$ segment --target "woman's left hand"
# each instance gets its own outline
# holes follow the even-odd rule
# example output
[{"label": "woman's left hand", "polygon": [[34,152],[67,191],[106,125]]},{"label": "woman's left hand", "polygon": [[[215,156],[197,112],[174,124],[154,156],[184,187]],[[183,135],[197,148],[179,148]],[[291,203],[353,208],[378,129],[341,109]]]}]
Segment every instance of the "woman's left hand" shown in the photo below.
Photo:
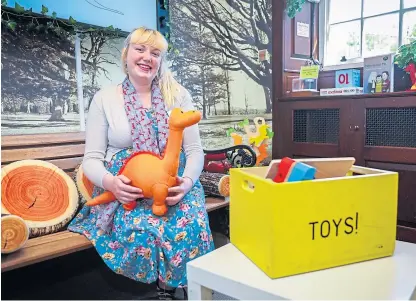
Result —
[{"label": "woman's left hand", "polygon": [[186,177],[181,177],[177,176],[177,186],[172,187],[168,189],[169,194],[166,200],[167,205],[172,206],[176,205],[179,201],[181,201],[184,196],[192,189],[193,183],[191,179]]}]

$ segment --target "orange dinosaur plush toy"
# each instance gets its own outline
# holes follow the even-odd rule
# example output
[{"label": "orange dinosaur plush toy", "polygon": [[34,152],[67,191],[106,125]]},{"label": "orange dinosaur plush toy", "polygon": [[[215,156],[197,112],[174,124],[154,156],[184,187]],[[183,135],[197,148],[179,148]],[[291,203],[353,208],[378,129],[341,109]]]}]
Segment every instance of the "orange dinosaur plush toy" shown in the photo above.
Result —
[{"label": "orange dinosaur plush toy", "polygon": [[[160,216],[165,215],[168,209],[165,202],[168,193],[168,189],[176,184],[179,165],[179,159],[183,136],[184,129],[197,123],[201,120],[201,113],[198,111],[190,111],[184,112],[178,108],[173,109],[169,118],[169,134],[164,157],[161,157],[149,152],[137,152],[131,155],[120,170],[118,174],[123,175],[130,179],[132,185],[141,189],[145,198],[153,198],[152,210],[154,214]],[[91,206],[110,202],[116,199],[113,193],[107,191],[86,202],[86,205]],[[122,206],[127,210],[133,210],[136,206],[136,202],[131,202],[132,206],[126,205]]]}]

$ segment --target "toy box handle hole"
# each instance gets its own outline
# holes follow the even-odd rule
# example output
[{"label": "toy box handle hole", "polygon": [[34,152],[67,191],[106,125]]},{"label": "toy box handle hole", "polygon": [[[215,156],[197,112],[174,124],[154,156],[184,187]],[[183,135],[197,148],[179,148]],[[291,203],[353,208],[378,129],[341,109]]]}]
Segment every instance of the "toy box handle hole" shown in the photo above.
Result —
[{"label": "toy box handle hole", "polygon": [[253,192],[255,188],[255,185],[251,182],[247,180],[244,180],[243,183],[243,188],[248,191],[251,192]]}]

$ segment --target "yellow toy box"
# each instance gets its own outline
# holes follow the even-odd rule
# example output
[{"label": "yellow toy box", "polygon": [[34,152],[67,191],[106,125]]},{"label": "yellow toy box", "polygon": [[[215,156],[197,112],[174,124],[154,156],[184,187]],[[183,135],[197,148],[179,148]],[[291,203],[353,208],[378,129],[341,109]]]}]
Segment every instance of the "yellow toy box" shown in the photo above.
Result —
[{"label": "yellow toy box", "polygon": [[[258,167],[230,169],[230,241],[255,264],[271,278],[277,278],[334,267],[367,260],[390,256],[394,253],[396,237],[398,194],[398,173],[356,166],[352,166],[348,173],[341,177],[321,178],[307,181],[276,183],[266,177],[270,167]],[[300,161],[308,163],[308,159]]]}]

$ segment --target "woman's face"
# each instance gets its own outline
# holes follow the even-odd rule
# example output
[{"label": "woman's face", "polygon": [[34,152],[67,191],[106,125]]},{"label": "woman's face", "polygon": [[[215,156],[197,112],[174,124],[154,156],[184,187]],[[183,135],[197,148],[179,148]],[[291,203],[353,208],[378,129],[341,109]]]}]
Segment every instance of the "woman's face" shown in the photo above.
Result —
[{"label": "woman's face", "polygon": [[144,80],[147,82],[151,83],[157,74],[160,66],[161,60],[161,52],[160,50],[148,45],[138,44],[130,44],[128,50],[126,59],[128,74],[138,80]]}]

